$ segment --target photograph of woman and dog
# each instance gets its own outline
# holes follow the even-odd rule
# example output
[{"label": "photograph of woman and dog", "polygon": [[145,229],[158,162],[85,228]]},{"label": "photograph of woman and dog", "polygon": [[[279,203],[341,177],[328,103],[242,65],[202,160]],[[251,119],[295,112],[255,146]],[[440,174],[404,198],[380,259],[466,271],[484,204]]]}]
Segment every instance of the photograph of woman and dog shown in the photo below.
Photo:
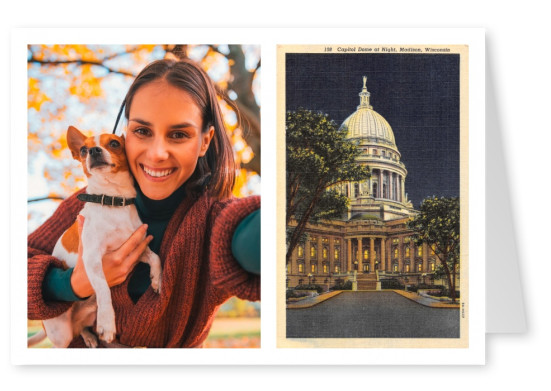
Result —
[{"label": "photograph of woman and dog", "polygon": [[260,343],[260,50],[258,46],[213,45],[29,45],[28,50],[29,192],[28,235],[28,347],[101,347],[124,348],[259,347]]}]

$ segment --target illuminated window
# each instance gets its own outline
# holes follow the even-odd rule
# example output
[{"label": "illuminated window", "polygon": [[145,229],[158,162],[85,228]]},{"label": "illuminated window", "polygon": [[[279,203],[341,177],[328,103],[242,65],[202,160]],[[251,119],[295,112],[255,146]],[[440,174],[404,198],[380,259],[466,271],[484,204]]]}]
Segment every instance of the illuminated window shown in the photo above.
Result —
[{"label": "illuminated window", "polygon": [[334,258],[335,260],[339,260],[340,253],[340,249],[339,248],[335,248],[334,251]]},{"label": "illuminated window", "polygon": [[328,267],[325,263],[323,266],[323,273],[327,273],[328,271]]},{"label": "illuminated window", "polygon": [[316,272],[316,266],[315,264],[311,264],[311,272],[314,273]]},{"label": "illuminated window", "polygon": [[393,266],[393,270],[394,272],[398,272],[398,264],[394,264]]},{"label": "illuminated window", "polygon": [[299,273],[304,273],[304,264],[300,263],[298,265],[298,269]]},{"label": "illuminated window", "polygon": [[423,249],[422,245],[418,247],[417,250],[417,256],[421,256],[420,257],[423,255]]},{"label": "illuminated window", "polygon": [[410,266],[411,265],[407,264],[405,266],[405,272],[409,272],[410,270]]},{"label": "illuminated window", "polygon": [[364,260],[368,260],[369,256],[369,252],[368,249],[365,249],[363,253],[363,258]]},{"label": "illuminated window", "polygon": [[369,272],[369,264],[364,264],[363,267],[363,271],[365,272]]},{"label": "illuminated window", "polygon": [[394,258],[398,258],[398,248],[395,248],[394,251]]},{"label": "illuminated window", "polygon": [[323,259],[327,259],[328,255],[328,249],[325,247],[324,246],[322,250],[323,258]]},{"label": "illuminated window", "polygon": [[422,272],[422,263],[419,263],[418,266],[418,272]]},{"label": "illuminated window", "polygon": [[405,248],[405,257],[409,257],[410,255],[410,247],[408,246],[406,247]]},{"label": "illuminated window", "polygon": [[339,273],[340,271],[340,266],[339,265],[335,265],[335,273]]},{"label": "illuminated window", "polygon": [[315,258],[316,256],[316,247],[313,245],[311,245],[310,250],[310,256],[311,258]]},{"label": "illuminated window", "polygon": [[393,244],[398,244],[399,243],[399,239],[398,238],[394,238],[392,241]]},{"label": "illuminated window", "polygon": [[431,263],[430,266],[432,272],[436,271],[435,270],[435,263]]},{"label": "illuminated window", "polygon": [[431,255],[435,255],[435,251],[433,247],[431,245],[430,249],[430,253]]},{"label": "illuminated window", "polygon": [[301,258],[304,256],[304,250],[302,246],[300,244],[298,247],[298,257]]},{"label": "illuminated window", "polygon": [[410,242],[410,238],[408,237],[404,237],[403,240],[404,243],[409,243]]},{"label": "illuminated window", "polygon": [[334,242],[335,245],[340,245],[340,239],[335,239]]}]

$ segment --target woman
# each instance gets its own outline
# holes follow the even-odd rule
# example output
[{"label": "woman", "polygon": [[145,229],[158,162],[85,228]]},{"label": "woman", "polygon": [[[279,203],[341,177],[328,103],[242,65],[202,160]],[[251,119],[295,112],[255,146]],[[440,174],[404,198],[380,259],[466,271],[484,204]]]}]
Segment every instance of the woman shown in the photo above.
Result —
[{"label": "woman", "polygon": [[[247,300],[258,300],[260,295],[259,215],[260,197],[233,199],[231,195],[235,172],[232,150],[224,126],[214,85],[204,71],[190,61],[159,60],[149,65],[136,77],[125,98],[125,116],[128,122],[126,137],[126,152],[138,193],[136,205],[143,222],[147,224],[147,237],[143,225],[118,249],[103,256],[103,266],[107,282],[111,286],[117,326],[117,342],[112,347],[200,347],[206,338],[217,309],[225,300],[234,295]],[[72,302],[90,296],[93,292],[80,260],[74,269],[64,270],[60,261],[50,255],[58,238],[75,220],[83,205],[76,197],[82,190],[63,202],[53,216],[28,237],[28,319],[45,319],[59,315],[68,309]],[[150,286],[148,265],[136,261],[147,244],[161,257],[163,267],[161,295],[154,293]],[[82,337],[77,337],[69,347],[85,347]]]}]

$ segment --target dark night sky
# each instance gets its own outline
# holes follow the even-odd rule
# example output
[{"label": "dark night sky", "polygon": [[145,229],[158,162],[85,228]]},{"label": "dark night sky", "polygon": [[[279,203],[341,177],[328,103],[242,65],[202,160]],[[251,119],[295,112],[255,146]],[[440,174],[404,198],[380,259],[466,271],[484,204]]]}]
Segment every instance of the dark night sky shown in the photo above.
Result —
[{"label": "dark night sky", "polygon": [[370,93],[370,103],[375,111],[382,115],[390,124],[394,132],[396,143],[408,172],[404,189],[416,209],[426,196],[459,196],[459,55],[451,54],[286,54],[286,94],[287,110],[294,110],[300,107],[326,113],[339,125],[356,110],[360,100],[358,95],[363,85],[362,76],[367,76],[367,89]]}]

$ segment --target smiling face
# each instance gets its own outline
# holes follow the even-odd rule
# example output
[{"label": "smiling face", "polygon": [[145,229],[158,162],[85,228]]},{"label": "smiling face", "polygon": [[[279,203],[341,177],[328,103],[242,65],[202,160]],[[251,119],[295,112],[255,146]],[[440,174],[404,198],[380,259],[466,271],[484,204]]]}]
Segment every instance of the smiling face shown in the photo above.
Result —
[{"label": "smiling face", "polygon": [[149,83],[140,88],[135,94],[130,107],[126,140],[126,153],[130,168],[143,193],[150,199],[159,200],[167,198],[191,177],[196,167],[199,157],[204,156],[214,133],[213,127],[202,133],[203,121],[200,109],[189,94],[183,90],[173,86],[164,80],[157,80]]}]

